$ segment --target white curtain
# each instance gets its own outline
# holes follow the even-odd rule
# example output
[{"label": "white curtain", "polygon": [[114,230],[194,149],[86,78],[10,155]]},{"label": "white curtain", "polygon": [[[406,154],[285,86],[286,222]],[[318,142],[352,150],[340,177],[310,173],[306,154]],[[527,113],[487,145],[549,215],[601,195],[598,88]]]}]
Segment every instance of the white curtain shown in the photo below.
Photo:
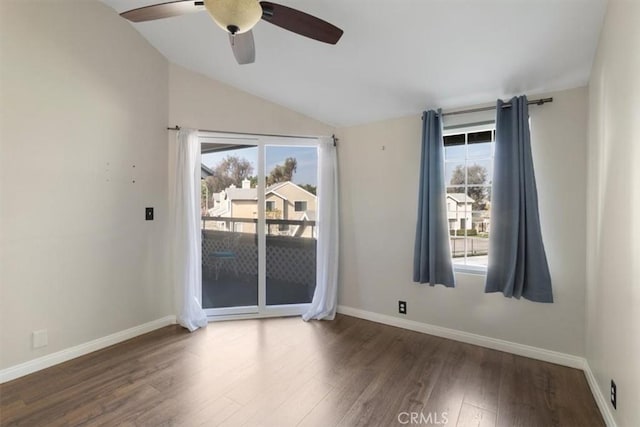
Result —
[{"label": "white curtain", "polygon": [[336,146],[335,148],[333,138],[321,138],[319,148],[318,205],[317,219],[318,225],[316,286],[310,309],[302,316],[305,321],[312,319],[324,319],[331,320],[335,317],[337,306],[338,276],[338,241],[339,237],[338,198],[338,175]]},{"label": "white curtain", "polygon": [[190,129],[181,129],[177,133],[174,151],[175,167],[175,177],[173,193],[173,208],[174,242],[173,249],[174,271],[174,281],[180,306],[180,311],[178,317],[178,323],[190,331],[206,326],[207,318],[202,308],[199,298],[202,283],[201,272],[200,192],[201,167],[200,148],[197,131]]}]

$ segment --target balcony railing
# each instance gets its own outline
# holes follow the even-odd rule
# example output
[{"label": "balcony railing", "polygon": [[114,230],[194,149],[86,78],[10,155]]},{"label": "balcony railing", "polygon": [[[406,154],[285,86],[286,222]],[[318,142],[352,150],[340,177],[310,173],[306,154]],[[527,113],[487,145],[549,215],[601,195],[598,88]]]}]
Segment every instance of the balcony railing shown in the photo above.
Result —
[{"label": "balcony railing", "polygon": [[[266,219],[267,231],[267,235],[292,235],[283,231],[285,227],[289,230],[293,227],[298,227],[294,235],[296,237],[315,237],[316,220],[310,220],[269,219]],[[253,224],[254,226],[248,233],[254,233],[257,228],[258,218],[224,217],[202,216],[202,230],[236,231],[236,224]],[[222,222],[225,224],[221,230],[217,225]],[[309,233],[304,233],[309,229]]]},{"label": "balcony railing", "polygon": [[[316,239],[288,236],[274,236],[266,235],[266,250],[267,276],[272,279],[298,283],[313,290],[315,286],[316,268]],[[205,274],[211,271],[213,259],[211,255],[213,252],[230,250],[223,246],[227,236],[233,235],[238,237],[237,245],[234,249],[237,257],[235,266],[240,274],[254,276],[258,274],[258,252],[257,235],[248,233],[241,233],[217,230],[202,230],[202,262]]]}]

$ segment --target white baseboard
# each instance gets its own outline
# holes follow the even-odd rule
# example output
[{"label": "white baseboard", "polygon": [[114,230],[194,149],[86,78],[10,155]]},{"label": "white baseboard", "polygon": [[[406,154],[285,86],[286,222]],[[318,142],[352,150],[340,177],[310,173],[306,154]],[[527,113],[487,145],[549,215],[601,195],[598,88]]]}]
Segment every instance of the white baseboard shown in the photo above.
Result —
[{"label": "white baseboard", "polygon": [[608,401],[602,393],[602,391],[598,385],[597,381],[588,363],[585,361],[584,369],[583,370],[592,393],[594,397],[607,426],[608,427],[617,427],[616,423],[610,408]]},{"label": "white baseboard", "polygon": [[534,359],[583,370],[590,388],[606,424],[609,427],[617,427],[609,406],[600,389],[586,359],[582,357],[539,348],[471,333],[437,326],[415,321],[358,309],[346,306],[339,306],[337,312],[346,315],[401,328],[493,349]]},{"label": "white baseboard", "polygon": [[69,348],[34,359],[2,370],[0,370],[0,384],[61,363],[104,348],[169,325],[176,323],[176,315],[171,315],[100,338]]},{"label": "white baseboard", "polygon": [[[612,427],[617,427],[616,423],[608,404],[586,359],[576,356],[480,335],[381,314],[345,306],[339,306],[337,312],[346,315],[401,328],[489,348],[552,363],[583,370],[593,395],[607,426]],[[171,315],[150,322],[54,353],[7,368],[0,371],[0,384],[107,347],[177,322],[176,315]]]},{"label": "white baseboard", "polygon": [[527,357],[574,368],[583,369],[585,361],[582,357],[539,348],[494,338],[419,322],[376,313],[345,306],[338,306],[338,312],[347,315],[371,321],[414,331],[467,343]]}]

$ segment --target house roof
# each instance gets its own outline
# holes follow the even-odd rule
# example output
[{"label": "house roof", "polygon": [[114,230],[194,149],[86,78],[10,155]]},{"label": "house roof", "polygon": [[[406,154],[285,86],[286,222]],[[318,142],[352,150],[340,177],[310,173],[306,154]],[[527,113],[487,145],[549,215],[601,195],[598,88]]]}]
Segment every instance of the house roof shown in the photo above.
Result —
[{"label": "house roof", "polygon": [[[224,190],[228,196],[229,200],[257,200],[257,188],[243,188],[229,187]],[[289,200],[284,196],[276,191],[289,184],[294,186],[305,192],[310,193],[308,191],[294,183],[289,181],[278,183],[270,185],[266,189],[266,194],[273,193],[285,200]],[[219,197],[219,193],[215,193],[215,194]]]},{"label": "house roof", "polygon": [[257,200],[257,188],[239,188],[229,187],[223,191],[225,191],[227,195],[229,200]]},{"label": "house roof", "polygon": [[468,194],[462,193],[447,193],[447,197],[448,197],[454,200],[458,203],[473,203],[476,201],[467,195]]},{"label": "house roof", "polygon": [[213,170],[203,164],[201,164],[201,179],[203,179],[209,176],[213,176],[214,174]]}]

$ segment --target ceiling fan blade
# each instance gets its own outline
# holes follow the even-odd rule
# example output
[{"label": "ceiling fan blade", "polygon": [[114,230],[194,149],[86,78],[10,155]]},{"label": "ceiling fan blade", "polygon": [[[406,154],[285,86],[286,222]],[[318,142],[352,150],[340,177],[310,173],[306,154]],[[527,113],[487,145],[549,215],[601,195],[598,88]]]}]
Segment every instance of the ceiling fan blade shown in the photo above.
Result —
[{"label": "ceiling fan blade", "polygon": [[198,12],[204,10],[204,1],[188,0],[181,0],[147,6],[123,12],[119,15],[133,22],[142,22],[177,16],[189,13]]},{"label": "ceiling fan blade", "polygon": [[229,34],[229,38],[232,50],[236,60],[240,65],[253,63],[255,60],[255,46],[252,32],[251,30],[244,33],[233,35]]},{"label": "ceiling fan blade", "polygon": [[323,42],[331,44],[336,44],[342,35],[344,31],[329,23],[318,18],[300,11],[284,6],[270,2],[262,1],[261,4],[263,11],[262,19],[275,25],[298,34]]}]

